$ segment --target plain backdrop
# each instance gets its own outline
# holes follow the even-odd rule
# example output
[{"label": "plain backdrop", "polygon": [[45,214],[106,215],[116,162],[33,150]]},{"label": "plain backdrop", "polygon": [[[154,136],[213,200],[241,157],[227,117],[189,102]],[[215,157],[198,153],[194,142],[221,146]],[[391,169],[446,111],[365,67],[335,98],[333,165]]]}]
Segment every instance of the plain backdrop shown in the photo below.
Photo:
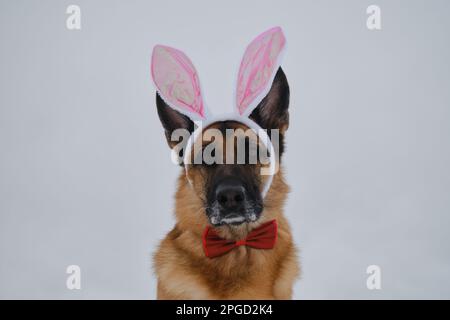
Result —
[{"label": "plain backdrop", "polygon": [[[121,298],[153,299],[156,295],[156,281],[151,269],[151,256],[159,242],[174,224],[173,195],[180,168],[173,165],[157,114],[149,70],[151,49],[160,42],[186,51],[197,67],[207,102],[214,111],[230,108],[237,65],[247,43],[259,33],[277,24],[284,29],[289,45],[282,64],[291,86],[290,124],[283,166],[291,189],[286,210],[300,254],[302,277],[295,285],[295,299],[450,298],[450,65],[450,1],[369,1],[363,0],[329,1],[198,1],[47,1],[0,1],[0,298],[116,299]],[[382,30],[371,31],[366,28],[366,8],[373,3],[381,7]],[[366,289],[366,267],[378,264],[382,273],[382,290]],[[66,29],[66,8],[73,3],[81,7],[81,30]],[[81,266],[81,290],[66,289],[66,267],[73,264]]]}]

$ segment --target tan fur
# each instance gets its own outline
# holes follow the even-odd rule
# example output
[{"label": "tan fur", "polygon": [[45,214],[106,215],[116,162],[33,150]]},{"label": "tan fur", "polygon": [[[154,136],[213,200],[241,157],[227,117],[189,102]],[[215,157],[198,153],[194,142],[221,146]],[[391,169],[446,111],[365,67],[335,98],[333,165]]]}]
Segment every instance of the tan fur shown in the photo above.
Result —
[{"label": "tan fur", "polygon": [[[274,176],[273,182],[264,202],[264,211],[259,220],[254,223],[237,226],[221,226],[218,230],[222,237],[235,240],[242,239],[252,229],[260,224],[273,219],[277,219],[278,225],[278,238],[275,247],[269,250],[262,250],[254,249],[244,246],[237,247],[225,255],[211,259],[205,256],[202,245],[202,233],[208,224],[201,198],[201,192],[190,186],[183,170],[179,178],[176,199],[175,213],[177,222],[175,226],[162,241],[154,257],[154,266],[158,280],[157,299],[290,299],[292,295],[292,286],[299,273],[296,252],[289,226],[283,214],[283,208],[287,193],[289,189],[283,178],[281,170]],[[190,178],[201,179],[201,174],[197,174]]]}]

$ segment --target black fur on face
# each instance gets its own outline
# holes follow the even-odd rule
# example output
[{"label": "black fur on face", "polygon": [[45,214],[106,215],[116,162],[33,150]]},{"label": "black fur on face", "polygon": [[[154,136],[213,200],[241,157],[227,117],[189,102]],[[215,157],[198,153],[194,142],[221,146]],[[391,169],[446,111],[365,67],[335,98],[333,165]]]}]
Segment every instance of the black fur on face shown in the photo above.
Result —
[{"label": "black fur on face", "polygon": [[[258,220],[263,210],[263,200],[261,196],[262,177],[259,173],[260,164],[217,164],[209,165],[204,163],[197,165],[192,165],[193,170],[197,171],[202,185],[194,189],[201,190],[199,196],[204,200],[206,213],[211,224],[215,225],[230,224],[234,225]],[[288,111],[289,101],[289,87],[284,71],[280,67],[274,79],[272,86],[268,94],[250,114],[250,118],[267,131],[270,138],[272,129],[279,129],[279,157],[284,151],[284,134],[289,125],[289,115]],[[166,137],[171,148],[179,142],[170,140],[173,130],[183,128],[192,133],[195,129],[193,121],[186,116],[170,108],[157,93],[156,100],[159,116],[164,128]],[[225,121],[214,125],[221,131],[241,125],[233,121]]]},{"label": "black fur on face", "polygon": [[210,172],[205,188],[206,194],[206,212],[211,224],[216,225],[230,224],[234,225],[238,225],[245,222],[252,222],[258,220],[261,214],[263,207],[263,202],[261,197],[260,182],[256,170],[248,166],[238,165],[228,165],[224,164],[218,166]]},{"label": "black fur on face", "polygon": [[[258,220],[263,208],[263,202],[261,196],[261,191],[262,179],[260,174],[261,162],[257,157],[256,163],[250,164],[250,149],[254,150],[257,155],[261,147],[263,153],[267,150],[255,133],[244,138],[235,130],[239,130],[243,134],[248,128],[240,123],[233,121],[224,121],[213,124],[206,129],[214,129],[220,131],[224,138],[220,145],[215,149],[215,153],[223,153],[223,163],[218,163],[208,164],[204,162],[198,165],[192,165],[200,177],[201,175],[202,191],[207,215],[211,224],[216,226],[226,224],[237,225],[246,222],[252,222]],[[244,160],[245,164],[238,164],[237,160],[238,136],[240,136],[243,142],[245,154]],[[229,145],[233,147],[234,151],[232,164],[226,164],[227,160],[230,155],[226,151]],[[236,135],[227,137],[226,130],[232,130]],[[203,141],[205,147],[211,143],[211,141]]]}]

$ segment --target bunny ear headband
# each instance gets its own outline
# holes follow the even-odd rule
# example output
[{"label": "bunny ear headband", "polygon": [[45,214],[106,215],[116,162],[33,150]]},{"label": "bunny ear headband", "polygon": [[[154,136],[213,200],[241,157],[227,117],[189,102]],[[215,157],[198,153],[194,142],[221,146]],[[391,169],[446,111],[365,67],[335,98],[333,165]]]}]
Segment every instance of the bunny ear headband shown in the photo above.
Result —
[{"label": "bunny ear headband", "polygon": [[[259,125],[248,117],[267,94],[271,88],[274,79],[280,65],[286,41],[281,27],[274,27],[257,36],[247,47],[241,62],[238,74],[234,110],[233,114],[221,115],[212,115],[208,110],[203,100],[198,75],[191,61],[183,52],[170,47],[159,45],[155,46],[152,53],[151,70],[153,80],[159,94],[166,104],[177,111],[188,117],[193,121],[202,121],[203,127],[219,121],[233,120],[244,124],[255,132],[270,152],[270,165],[268,177],[262,191],[263,199],[270,188],[275,171],[276,159],[273,145],[266,132]],[[186,170],[188,170],[187,161],[193,144],[203,129],[199,126],[193,133],[187,144],[184,161]]]}]

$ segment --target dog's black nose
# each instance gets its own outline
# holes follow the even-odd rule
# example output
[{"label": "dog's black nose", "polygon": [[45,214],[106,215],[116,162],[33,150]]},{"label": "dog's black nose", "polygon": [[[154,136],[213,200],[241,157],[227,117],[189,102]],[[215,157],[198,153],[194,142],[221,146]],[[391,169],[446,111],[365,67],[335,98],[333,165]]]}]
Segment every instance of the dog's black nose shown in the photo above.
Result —
[{"label": "dog's black nose", "polygon": [[245,189],[243,185],[239,181],[235,180],[230,180],[221,183],[217,186],[216,191],[216,199],[222,208],[228,211],[233,211],[242,209],[244,205],[245,197]]}]

